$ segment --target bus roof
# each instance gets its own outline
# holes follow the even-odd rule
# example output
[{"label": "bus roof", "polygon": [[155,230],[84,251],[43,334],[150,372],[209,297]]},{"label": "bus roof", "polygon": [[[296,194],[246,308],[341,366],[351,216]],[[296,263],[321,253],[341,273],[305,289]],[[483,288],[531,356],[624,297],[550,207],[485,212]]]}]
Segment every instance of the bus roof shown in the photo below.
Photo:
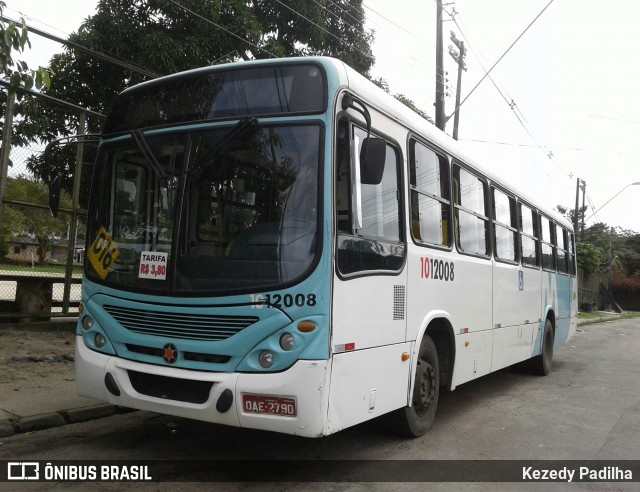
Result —
[{"label": "bus roof", "polygon": [[487,167],[463,150],[458,142],[389,94],[345,63],[337,59],[329,57],[296,57],[236,62],[199,68],[165,76],[142,83],[124,90],[121,94],[126,94],[132,91],[149,87],[189,75],[200,73],[210,73],[220,70],[227,70],[235,68],[245,68],[249,65],[256,66],[265,65],[315,63],[322,65],[330,74],[338,79],[338,86],[347,88],[365,100],[368,104],[391,117],[412,132],[479,172],[490,180],[508,190],[524,201],[571,230],[574,226],[564,217],[558,213],[541,206],[518,186],[501,180]]}]

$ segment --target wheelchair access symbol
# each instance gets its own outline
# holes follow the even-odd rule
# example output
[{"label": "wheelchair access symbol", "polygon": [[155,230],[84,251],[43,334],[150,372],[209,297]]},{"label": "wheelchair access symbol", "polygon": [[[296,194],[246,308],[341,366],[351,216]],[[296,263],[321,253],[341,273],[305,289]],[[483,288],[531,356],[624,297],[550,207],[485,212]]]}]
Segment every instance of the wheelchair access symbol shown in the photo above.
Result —
[{"label": "wheelchair access symbol", "polygon": [[523,291],[524,289],[524,272],[520,270],[518,273],[519,273],[519,291]]}]

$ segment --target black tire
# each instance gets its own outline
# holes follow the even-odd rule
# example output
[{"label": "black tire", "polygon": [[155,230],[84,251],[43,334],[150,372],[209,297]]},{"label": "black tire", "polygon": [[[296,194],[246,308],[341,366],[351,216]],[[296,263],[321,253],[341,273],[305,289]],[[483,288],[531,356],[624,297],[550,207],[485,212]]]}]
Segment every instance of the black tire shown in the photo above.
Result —
[{"label": "black tire", "polygon": [[530,366],[533,373],[538,375],[545,376],[551,372],[553,359],[554,331],[552,323],[550,319],[546,319],[542,341],[542,350],[541,354],[531,359]]},{"label": "black tire", "polygon": [[439,396],[440,376],[437,351],[434,342],[429,336],[425,335],[422,340],[418,355],[412,400],[412,405],[397,410],[391,414],[391,419],[394,429],[401,435],[414,438],[422,436],[429,430],[435,416]]}]

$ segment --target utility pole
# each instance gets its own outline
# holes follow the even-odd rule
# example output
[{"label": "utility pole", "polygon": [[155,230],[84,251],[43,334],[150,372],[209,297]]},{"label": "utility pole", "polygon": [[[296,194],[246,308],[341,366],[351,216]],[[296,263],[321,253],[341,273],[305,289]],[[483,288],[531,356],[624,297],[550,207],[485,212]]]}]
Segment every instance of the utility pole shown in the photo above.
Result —
[{"label": "utility pole", "polygon": [[14,89],[9,88],[7,95],[7,102],[5,112],[5,118],[2,136],[2,146],[0,150],[0,237],[3,237],[4,200],[5,198],[6,184],[8,176],[8,168],[10,160],[11,140],[15,101],[16,97],[16,93]]},{"label": "utility pole", "polygon": [[[582,181],[582,206],[581,210],[585,210],[585,200],[586,186],[586,182]],[[585,218],[585,213],[583,212],[581,220],[581,228],[580,237],[582,238],[584,234]]]},{"label": "utility pole", "polygon": [[[583,188],[583,209],[584,207],[584,191],[586,184],[583,179],[577,178],[576,183],[576,196],[574,214],[574,219],[573,223],[574,229],[574,233],[577,234],[579,229],[579,218],[578,214],[580,209],[579,208],[580,189]],[[584,229],[584,212],[582,215],[582,224]]]},{"label": "utility pole", "polygon": [[435,106],[435,123],[436,127],[443,131],[445,130],[444,86],[444,77],[443,50],[442,27],[442,10],[443,12],[442,0],[436,0],[436,5],[437,11],[436,20],[437,24],[436,29],[436,83]]},{"label": "utility pole", "polygon": [[[457,62],[458,66],[457,84],[456,93],[456,98],[454,116],[454,122],[453,137],[456,141],[458,138],[459,110],[461,91],[461,84],[462,70],[466,71],[467,69],[464,59],[466,55],[466,49],[463,41],[457,39],[454,32],[450,31],[450,40],[455,44],[459,51],[456,51],[450,44],[449,49],[449,55]],[[451,117],[449,116],[447,120]]]}]

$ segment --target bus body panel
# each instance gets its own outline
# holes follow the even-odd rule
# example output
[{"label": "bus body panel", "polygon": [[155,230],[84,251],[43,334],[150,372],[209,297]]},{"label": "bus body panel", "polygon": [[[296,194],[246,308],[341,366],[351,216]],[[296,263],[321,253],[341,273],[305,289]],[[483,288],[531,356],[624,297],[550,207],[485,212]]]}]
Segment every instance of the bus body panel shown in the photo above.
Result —
[{"label": "bus body panel", "polygon": [[[419,343],[424,322],[435,310],[447,313],[455,338],[455,364],[451,381],[453,387],[486,374],[491,371],[492,344],[493,334],[491,329],[492,313],[492,291],[491,260],[465,255],[410,244],[408,262],[407,327],[407,339]],[[449,264],[448,276],[440,272],[447,271],[443,266]],[[437,271],[433,265],[438,264]],[[428,331],[428,325],[424,328]]]},{"label": "bus body panel", "polygon": [[456,359],[452,377],[454,387],[490,373],[491,371],[493,347],[494,343],[494,330],[488,330],[478,331],[461,334],[457,334],[455,338],[456,348]]},{"label": "bus body panel", "polygon": [[[325,426],[330,366],[327,361],[299,361],[292,367],[282,373],[264,374],[232,373],[192,371],[169,367],[155,366],[97,353],[87,348],[81,336],[76,339],[76,382],[79,394],[128,408],[132,408],[227,425],[275,431],[308,437],[318,437],[325,434]],[[142,394],[134,389],[128,375],[129,370],[161,377],[210,382],[212,386],[206,402],[200,404],[155,397]],[[295,399],[297,415],[293,417],[251,413],[243,408],[243,394],[276,396]],[[217,401],[227,388],[233,393],[233,404],[226,413],[216,410]],[[120,397],[110,393],[103,382],[107,373],[111,374],[120,392]]]},{"label": "bus body panel", "polygon": [[[408,311],[408,339],[414,340],[424,318],[429,311],[437,309],[449,313],[456,333],[465,329],[469,332],[484,331],[491,328],[492,314],[492,291],[491,262],[485,259],[411,245],[409,249],[408,268],[408,305],[412,307]],[[445,270],[444,266],[448,266],[449,275],[445,276],[441,271]],[[460,309],[461,302],[465,304],[465,309]],[[438,263],[437,269],[432,266]]]},{"label": "bus body panel", "polygon": [[495,328],[505,328],[519,325],[523,323],[523,316],[522,307],[526,306],[525,292],[521,289],[524,284],[520,279],[522,268],[518,265],[500,262],[493,260],[493,319],[492,326]]},{"label": "bus body panel", "polygon": [[411,360],[403,360],[403,354],[411,353],[411,343],[403,343],[337,354],[332,357],[331,386],[328,410],[327,433],[333,433],[356,424],[366,421],[407,405],[407,397],[410,380]]},{"label": "bus body panel", "polygon": [[567,343],[570,338],[574,335],[577,327],[577,278],[566,275],[558,275],[556,280],[558,296],[558,309],[554,345],[561,346]]},{"label": "bus body panel", "polygon": [[498,370],[531,357],[534,344],[534,333],[537,334],[540,316],[539,309],[541,292],[540,285],[540,270],[494,261],[493,270],[494,285],[493,300],[493,327],[495,331],[492,361],[492,371]]},{"label": "bus body panel", "polygon": [[491,371],[495,371],[522,361],[531,357],[533,344],[534,325],[533,324],[502,327],[494,329],[494,341]]},{"label": "bus body panel", "polygon": [[405,309],[405,296],[397,294],[399,286],[404,291],[404,275],[397,276],[367,276],[346,280],[335,279],[333,287],[332,340],[332,349],[334,353],[344,351],[344,346],[352,344],[351,350],[357,350],[398,343],[405,341],[405,333],[406,321],[404,313]]}]

